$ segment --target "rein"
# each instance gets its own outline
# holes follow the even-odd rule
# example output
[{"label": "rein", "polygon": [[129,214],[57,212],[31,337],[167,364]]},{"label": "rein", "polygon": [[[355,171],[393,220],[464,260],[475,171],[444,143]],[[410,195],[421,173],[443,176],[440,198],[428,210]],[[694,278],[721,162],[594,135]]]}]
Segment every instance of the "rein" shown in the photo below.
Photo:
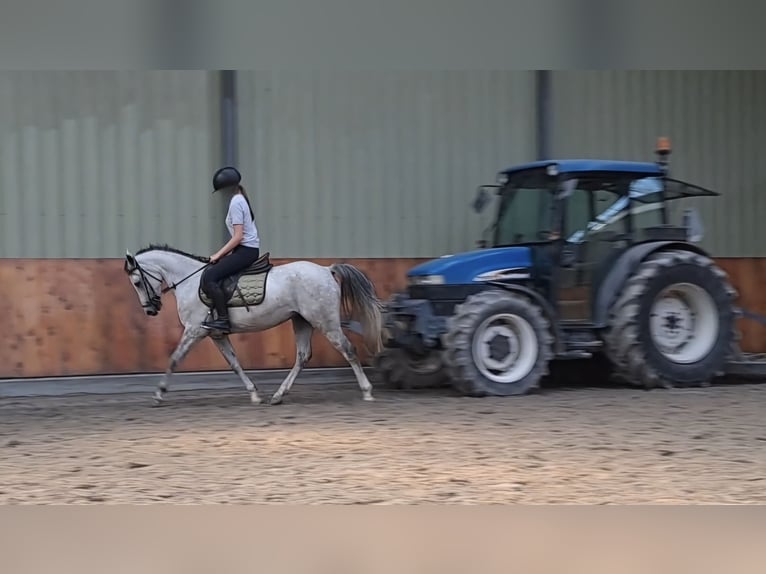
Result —
[{"label": "rein", "polygon": [[162,289],[161,290],[159,296],[150,283],[146,279],[146,275],[162,284],[162,278],[158,277],[141,267],[137,260],[135,264],[138,271],[141,277],[144,288],[149,296],[151,302],[158,310],[161,306],[161,295],[175,289],[181,284],[191,277],[203,270],[212,264],[209,262],[180,280]]},{"label": "rein", "polygon": [[203,266],[195,271],[189,274],[174,284],[169,286],[162,289],[161,294],[163,294],[169,291],[173,290],[179,285],[197,273],[203,270],[212,264],[209,262]]}]

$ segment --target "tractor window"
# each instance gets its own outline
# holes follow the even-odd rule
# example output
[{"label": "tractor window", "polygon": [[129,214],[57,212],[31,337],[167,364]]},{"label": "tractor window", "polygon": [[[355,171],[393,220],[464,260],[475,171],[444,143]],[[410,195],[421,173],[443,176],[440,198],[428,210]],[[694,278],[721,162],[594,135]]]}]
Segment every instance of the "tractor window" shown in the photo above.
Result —
[{"label": "tractor window", "polygon": [[566,205],[566,219],[564,231],[566,235],[571,235],[579,231],[586,229],[589,223],[593,218],[592,205],[593,192],[583,189],[575,189],[568,198]]},{"label": "tractor window", "polygon": [[528,187],[511,188],[504,192],[500,203],[494,241],[494,246],[503,246],[541,241],[546,240],[551,229],[553,200],[552,192],[547,188]]},{"label": "tractor window", "polygon": [[[576,243],[600,239],[607,239],[609,235],[625,233],[627,226],[625,217],[628,200],[614,191],[609,191],[594,185],[590,182],[584,182],[571,195],[567,208],[568,212],[566,233],[569,242]],[[591,216],[589,211],[585,211],[585,206],[592,203],[595,216]]]},{"label": "tractor window", "polygon": [[633,226],[637,229],[644,229],[662,224],[662,210],[663,204],[661,194],[662,186],[662,182],[659,178],[651,177],[633,180],[630,185],[630,194],[633,199],[632,214]]},{"label": "tractor window", "polygon": [[[640,178],[626,177],[609,178],[599,175],[582,177],[570,185],[573,189],[565,194],[567,198],[566,236],[569,242],[576,243],[593,240],[609,240],[611,236],[627,232],[627,215],[630,208],[633,227],[638,230],[662,224],[662,210],[664,203],[662,199],[663,181],[657,177],[644,177]],[[670,191],[680,197],[686,189],[680,183]],[[595,217],[588,217],[588,207],[592,204]],[[686,193],[704,193],[696,190],[692,190]],[[630,200],[626,197],[629,192]]]},{"label": "tractor window", "polygon": [[627,200],[613,191],[597,190],[594,193],[596,217],[596,223],[591,228],[589,235],[597,238],[606,238],[607,235],[614,234],[621,234],[627,231],[626,209],[628,205]]}]

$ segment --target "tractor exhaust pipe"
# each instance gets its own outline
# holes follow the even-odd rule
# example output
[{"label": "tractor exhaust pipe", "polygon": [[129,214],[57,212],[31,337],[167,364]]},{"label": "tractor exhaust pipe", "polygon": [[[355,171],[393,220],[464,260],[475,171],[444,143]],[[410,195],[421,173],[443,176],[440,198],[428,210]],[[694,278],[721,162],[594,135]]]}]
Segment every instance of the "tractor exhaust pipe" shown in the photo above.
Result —
[{"label": "tractor exhaust pipe", "polygon": [[[662,176],[663,180],[667,178],[669,172],[668,163],[668,157],[671,152],[670,140],[666,137],[658,137],[656,151],[657,159],[657,163],[663,175]],[[668,212],[665,203],[665,187],[664,184],[661,194],[663,205],[661,211],[662,225],[668,225]]]}]

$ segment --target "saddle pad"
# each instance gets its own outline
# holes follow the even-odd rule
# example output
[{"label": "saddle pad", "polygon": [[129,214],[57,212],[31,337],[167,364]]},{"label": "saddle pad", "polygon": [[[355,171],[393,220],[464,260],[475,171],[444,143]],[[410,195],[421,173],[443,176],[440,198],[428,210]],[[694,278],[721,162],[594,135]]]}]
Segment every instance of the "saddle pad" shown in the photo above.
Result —
[{"label": "saddle pad", "polygon": [[[239,278],[238,284],[239,290],[235,289],[227,303],[227,307],[237,307],[256,306],[263,302],[265,295],[265,290],[268,273],[260,273],[256,275],[244,275]],[[208,307],[212,307],[212,301],[204,292],[200,286],[199,292],[199,296],[202,302]]]}]

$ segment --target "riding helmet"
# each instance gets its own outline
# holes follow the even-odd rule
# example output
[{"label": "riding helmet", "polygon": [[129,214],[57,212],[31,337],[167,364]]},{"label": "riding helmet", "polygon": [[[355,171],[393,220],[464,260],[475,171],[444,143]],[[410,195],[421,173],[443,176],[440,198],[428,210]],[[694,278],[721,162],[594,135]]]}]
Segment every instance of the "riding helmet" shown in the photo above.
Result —
[{"label": "riding helmet", "polygon": [[213,176],[213,185],[214,189],[213,192],[236,187],[241,181],[241,175],[237,169],[233,167],[228,166],[219,169]]}]

